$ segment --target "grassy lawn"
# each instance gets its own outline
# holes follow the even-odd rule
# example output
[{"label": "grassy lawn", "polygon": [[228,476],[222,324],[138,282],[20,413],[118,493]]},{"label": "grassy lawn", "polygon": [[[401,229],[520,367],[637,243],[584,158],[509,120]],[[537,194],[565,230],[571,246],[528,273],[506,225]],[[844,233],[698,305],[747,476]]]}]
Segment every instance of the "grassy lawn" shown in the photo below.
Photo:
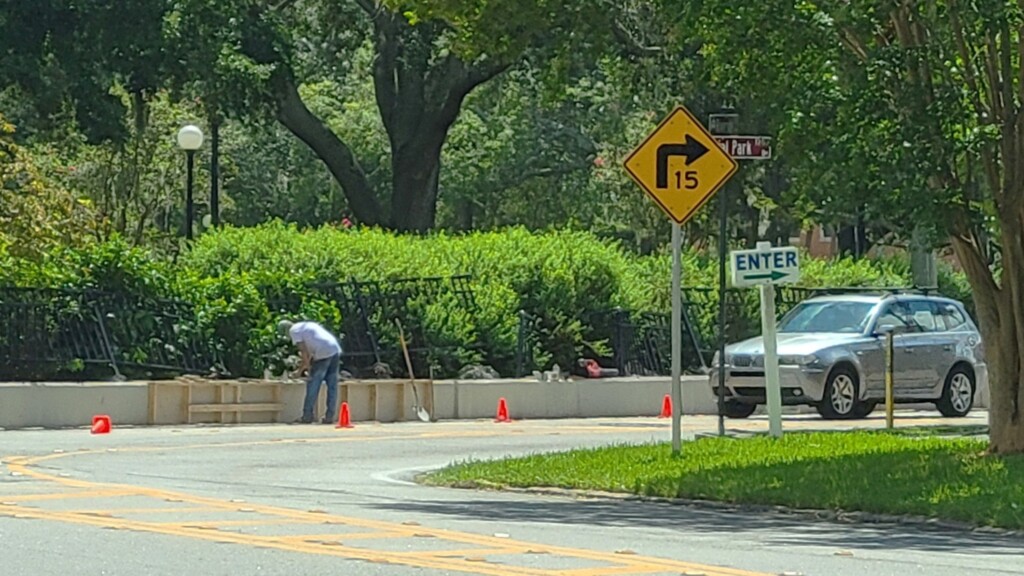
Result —
[{"label": "grassy lawn", "polygon": [[971,439],[952,439],[868,431],[837,433],[788,433],[780,442],[764,436],[743,439],[705,438],[683,444],[682,456],[672,457],[669,444],[625,445],[503,460],[459,463],[422,478],[427,484],[455,486],[556,487],[738,503],[783,505],[792,507],[897,514],[912,514],[1014,529],[1024,529],[1024,457],[996,457],[984,455],[985,442]]}]

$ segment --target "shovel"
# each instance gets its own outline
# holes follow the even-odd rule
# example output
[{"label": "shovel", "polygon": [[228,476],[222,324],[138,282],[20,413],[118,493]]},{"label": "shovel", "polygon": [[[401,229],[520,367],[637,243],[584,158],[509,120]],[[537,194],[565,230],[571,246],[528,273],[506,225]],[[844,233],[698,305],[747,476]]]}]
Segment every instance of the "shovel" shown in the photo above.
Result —
[{"label": "shovel", "polygon": [[404,335],[404,331],[399,320],[395,319],[399,330],[399,337],[409,374],[414,397],[414,408],[419,419],[424,422],[429,422],[431,417],[429,413],[420,405],[416,383],[413,368],[406,341]]}]

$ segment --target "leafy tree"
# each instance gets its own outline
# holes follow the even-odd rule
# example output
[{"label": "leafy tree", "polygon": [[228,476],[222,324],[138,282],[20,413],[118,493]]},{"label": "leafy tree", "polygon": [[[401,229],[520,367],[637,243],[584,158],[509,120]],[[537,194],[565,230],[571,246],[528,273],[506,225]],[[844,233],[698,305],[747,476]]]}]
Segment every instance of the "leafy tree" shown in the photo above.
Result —
[{"label": "leafy tree", "polygon": [[[121,236],[136,245],[167,240],[179,235],[183,221],[184,162],[183,155],[174,142],[174,136],[181,120],[196,117],[198,106],[173,103],[164,90],[147,99],[135,99],[119,88],[111,92],[120,95],[124,101],[126,116],[122,121],[127,128],[126,139],[91,143],[73,128],[63,137],[35,143],[31,149],[36,160],[47,168],[63,186],[90,200],[101,220],[95,232],[102,237]],[[196,172],[198,190],[206,180],[206,174],[201,161]]]},{"label": "leafy tree", "polygon": [[[783,0],[755,5],[729,0],[702,2],[699,12],[687,14],[688,24],[699,21],[705,51],[718,69],[720,78],[738,78],[732,86],[746,96],[756,95],[764,106],[776,110],[783,150],[802,153],[807,160],[798,168],[796,181],[820,209],[843,212],[861,210],[877,222],[908,237],[913,230],[930,229],[949,239],[971,283],[989,361],[993,404],[990,413],[992,449],[997,452],[1024,452],[1024,379],[1020,359],[1024,354],[1024,276],[1020,262],[1024,261],[1024,168],[1019,151],[1024,148],[1024,132],[1021,128],[1024,67],[1018,47],[1024,40],[1021,10],[1017,3],[937,1],[791,3]],[[756,30],[758,44],[749,42]]]},{"label": "leafy tree", "polygon": [[[513,3],[488,5],[486,19],[501,17],[506,29],[486,44],[477,43],[478,22],[452,16],[475,11],[474,3],[384,3],[367,0],[332,2],[325,0],[304,0],[273,2],[188,0],[180,3],[170,19],[179,36],[198,40],[195,63],[248,71],[249,86],[259,87],[242,91],[260,95],[253,102],[272,108],[278,120],[317,154],[343,189],[351,210],[361,223],[386,225],[403,230],[425,231],[435,225],[443,148],[469,94],[530,54],[544,61],[572,52],[568,46],[580,47],[586,31],[604,19],[594,17],[585,2],[566,2],[529,8]],[[374,186],[349,139],[334,130],[323,114],[313,109],[303,94],[302,85],[343,86],[360,81],[352,73],[355,53],[367,41],[373,48],[373,94],[389,146],[390,180],[384,190]]]},{"label": "leafy tree", "polygon": [[0,114],[0,252],[22,257],[38,258],[57,246],[76,243],[89,234],[93,215],[86,205],[63,188],[44,176],[25,149],[13,142],[14,128]]},{"label": "leafy tree", "polygon": [[118,83],[139,98],[160,86],[164,63],[170,54],[163,42],[163,17],[169,2],[164,0],[128,0],[116,2],[57,0],[9,0],[0,7],[0,67],[0,86],[18,86],[39,114],[38,118],[44,122],[70,109],[77,124],[91,142],[127,138],[127,127],[123,121],[125,110],[124,101],[109,90]]}]

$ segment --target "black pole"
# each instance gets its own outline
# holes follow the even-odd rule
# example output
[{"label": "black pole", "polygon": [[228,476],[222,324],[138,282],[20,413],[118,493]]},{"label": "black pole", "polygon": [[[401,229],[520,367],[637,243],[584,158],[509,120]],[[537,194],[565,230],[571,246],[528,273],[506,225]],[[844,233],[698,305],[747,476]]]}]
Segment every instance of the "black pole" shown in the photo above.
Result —
[{"label": "black pole", "polygon": [[214,119],[211,123],[211,150],[210,171],[211,183],[210,206],[212,226],[217,229],[220,225],[219,199],[219,119]]},{"label": "black pole", "polygon": [[187,160],[187,188],[186,195],[185,236],[187,240],[192,240],[193,234],[192,226],[194,214],[193,195],[193,180],[194,150],[186,150]]},{"label": "black pole", "polygon": [[718,381],[717,394],[718,416],[718,431],[720,436],[724,436],[725,432],[724,420],[725,404],[725,368],[726,360],[725,356],[726,338],[726,289],[727,227],[727,199],[730,186],[727,182],[719,192],[719,228],[718,251],[719,260],[718,329]]}]

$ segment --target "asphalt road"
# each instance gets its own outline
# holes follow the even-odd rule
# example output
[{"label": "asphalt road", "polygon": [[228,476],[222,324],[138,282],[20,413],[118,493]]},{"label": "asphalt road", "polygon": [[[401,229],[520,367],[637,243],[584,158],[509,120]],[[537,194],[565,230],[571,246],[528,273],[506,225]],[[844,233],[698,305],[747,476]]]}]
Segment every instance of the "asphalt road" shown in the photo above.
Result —
[{"label": "asphalt road", "polygon": [[[735,576],[802,574],[806,576],[914,575],[941,576],[1022,574],[1024,540],[990,534],[916,527],[843,524],[775,514],[744,514],[671,505],[432,488],[408,482],[416,472],[455,461],[623,442],[667,441],[669,421],[643,418],[516,422],[498,425],[489,421],[359,425],[346,431],[327,426],[259,426],[115,429],[111,435],[93,436],[84,430],[0,432],[0,564],[8,575],[272,575],[339,574],[360,576],[465,574],[598,576],[621,574]],[[689,417],[683,422],[686,435],[715,430],[715,419]],[[818,418],[789,417],[787,429],[825,426]],[[949,420],[903,414],[900,422],[951,424]],[[764,418],[730,424],[734,429],[765,429]],[[984,414],[957,423],[984,423]]]}]

